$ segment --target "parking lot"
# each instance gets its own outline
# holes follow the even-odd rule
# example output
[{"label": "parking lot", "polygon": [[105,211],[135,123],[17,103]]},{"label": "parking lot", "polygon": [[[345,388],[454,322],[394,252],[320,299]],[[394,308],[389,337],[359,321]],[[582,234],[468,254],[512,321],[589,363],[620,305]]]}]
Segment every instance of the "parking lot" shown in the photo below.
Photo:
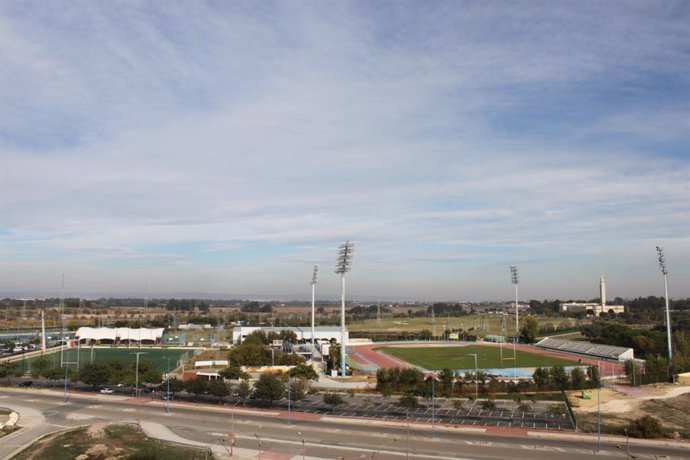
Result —
[{"label": "parking lot", "polygon": [[[495,409],[491,410],[482,409],[481,402],[464,399],[454,400],[443,398],[435,398],[433,416],[436,423],[453,424],[479,427],[484,426],[514,428],[559,430],[574,430],[568,413],[560,414],[549,410],[554,404],[565,411],[565,403],[547,403],[541,402],[527,403],[531,411],[523,412],[518,410],[520,404],[512,400],[495,400]],[[343,395],[343,404],[336,406],[334,410],[323,402],[323,395],[309,395],[304,400],[292,405],[293,410],[309,413],[338,416],[377,418],[387,420],[405,421],[409,415],[411,421],[432,422],[432,405],[430,400],[422,400],[418,407],[408,409],[399,405],[396,398],[379,396]],[[279,407],[287,408],[287,400],[284,399],[274,404]]]}]

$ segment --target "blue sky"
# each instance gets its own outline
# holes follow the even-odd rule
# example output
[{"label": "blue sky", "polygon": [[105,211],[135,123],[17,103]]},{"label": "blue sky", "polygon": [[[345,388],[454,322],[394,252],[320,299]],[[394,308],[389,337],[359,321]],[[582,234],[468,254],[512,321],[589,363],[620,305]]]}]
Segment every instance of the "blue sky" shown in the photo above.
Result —
[{"label": "blue sky", "polygon": [[143,295],[145,285],[152,296],[194,293],[234,296],[309,298],[312,264],[322,264],[319,296],[338,297],[339,282],[333,271],[338,245],[348,239],[357,243],[353,272],[348,276],[348,295],[355,298],[446,300],[511,299],[509,265],[519,265],[523,298],[594,298],[600,271],[606,273],[609,296],[662,295],[663,286],[654,248],[661,244],[666,249],[671,297],[690,297],[690,17],[688,2],[418,2],[203,2],[7,1],[0,3],[0,281],[0,293],[57,296],[63,272],[66,295]]}]

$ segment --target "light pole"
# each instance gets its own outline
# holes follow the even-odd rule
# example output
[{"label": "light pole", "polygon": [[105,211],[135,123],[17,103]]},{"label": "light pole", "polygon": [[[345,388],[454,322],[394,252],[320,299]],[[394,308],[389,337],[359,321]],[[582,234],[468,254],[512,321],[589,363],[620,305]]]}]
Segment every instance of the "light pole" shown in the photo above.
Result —
[{"label": "light pole", "polygon": [[[672,353],[671,330],[670,315],[669,302],[668,289],[667,276],[668,272],[662,247],[656,245],[656,249],[658,256],[659,266],[664,277],[665,299],[666,318],[667,336],[668,358],[668,365],[669,371],[672,369]],[[669,372],[669,376],[672,379],[672,372]]]},{"label": "light pole", "polygon": [[597,419],[598,441],[598,445],[597,452],[601,452],[601,423],[600,400],[601,380],[601,376],[599,376],[599,380],[597,390]]},{"label": "light pole", "polygon": [[516,326],[514,342],[514,356],[515,376],[516,381],[517,379],[517,371],[516,348],[517,342],[519,335],[519,323],[518,300],[518,271],[517,266],[510,266],[511,278],[511,282],[515,287],[515,314]]},{"label": "light pole", "polygon": [[166,381],[167,385],[166,396],[166,413],[169,413],[169,409],[170,391],[170,356],[167,357],[168,364],[167,369],[168,367],[167,373],[167,377]]},{"label": "light pole", "polygon": [[135,352],[137,353],[132,353],[136,355],[135,381],[135,393],[136,397],[139,397],[138,382],[138,376],[139,368],[138,370],[139,362],[139,356],[142,354],[147,354],[147,352]]},{"label": "light pole", "polygon": [[311,283],[312,287],[312,292],[311,315],[311,330],[312,346],[315,353],[315,347],[316,349],[315,342],[315,287],[317,283],[320,266],[318,265],[314,265],[313,270],[313,274]]},{"label": "light pole", "polygon": [[475,384],[475,401],[478,397],[478,375],[477,358],[477,354],[467,354],[474,357],[475,367],[475,374],[474,378]]},{"label": "light pole", "polygon": [[288,403],[288,420],[287,424],[291,426],[291,398],[290,377],[290,367],[288,367],[287,375]]},{"label": "light pole", "polygon": [[431,375],[432,391],[432,439],[435,439],[435,384],[436,376],[433,372]]},{"label": "light pole", "polygon": [[338,258],[335,273],[341,275],[341,376],[346,378],[346,356],[345,323],[345,275],[351,268],[352,261],[354,250],[354,244],[348,240],[339,247]]}]

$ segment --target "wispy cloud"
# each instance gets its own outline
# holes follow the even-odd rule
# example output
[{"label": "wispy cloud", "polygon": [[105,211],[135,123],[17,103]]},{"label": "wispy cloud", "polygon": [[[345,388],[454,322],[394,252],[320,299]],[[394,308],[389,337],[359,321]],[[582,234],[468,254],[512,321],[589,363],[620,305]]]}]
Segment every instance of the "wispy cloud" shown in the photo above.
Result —
[{"label": "wispy cloud", "polygon": [[[537,297],[584,297],[602,267],[619,278],[610,281],[616,295],[645,295],[657,293],[653,245],[664,244],[678,277],[688,274],[690,206],[687,110],[690,88],[688,9],[684,2],[508,6],[501,2],[367,3],[185,3],[112,5],[96,2],[58,2],[48,5],[6,1],[0,7],[0,103],[0,251],[3,255],[1,292],[55,287],[59,272],[69,272],[74,291],[133,292],[145,277],[154,292],[299,293],[311,263],[331,264],[338,243],[348,238],[359,242],[352,289],[360,295],[430,298],[502,298],[508,264],[525,266],[525,295]],[[324,279],[324,290],[337,291],[337,282]],[[688,287],[677,285],[674,296],[689,295]]]}]

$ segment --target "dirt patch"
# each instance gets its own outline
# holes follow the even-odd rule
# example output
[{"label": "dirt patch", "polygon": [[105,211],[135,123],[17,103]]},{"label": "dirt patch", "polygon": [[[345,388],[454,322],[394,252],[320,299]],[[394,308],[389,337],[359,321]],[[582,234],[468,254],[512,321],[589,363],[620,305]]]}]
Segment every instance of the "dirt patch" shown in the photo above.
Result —
[{"label": "dirt patch", "polygon": [[597,401],[597,390],[591,390],[592,399],[583,399],[581,391],[569,392],[569,398],[574,408],[578,422],[578,428],[583,431],[596,431],[597,427],[598,408],[600,409],[602,421],[602,431],[612,433],[621,433],[630,421],[646,415],[650,415],[660,420],[664,428],[670,431],[673,436],[686,438],[690,437],[690,386],[678,386],[662,384],[634,388],[621,386],[616,389],[602,388],[599,393],[599,401]]},{"label": "dirt patch", "polygon": [[94,426],[53,434],[37,442],[15,457],[16,460],[37,460],[41,459],[62,460],[123,460],[137,453],[145,453],[147,458],[164,458],[168,460],[184,460],[205,458],[206,452],[195,449],[190,449],[163,444],[148,438],[133,427],[121,425],[111,425],[107,426]]}]

